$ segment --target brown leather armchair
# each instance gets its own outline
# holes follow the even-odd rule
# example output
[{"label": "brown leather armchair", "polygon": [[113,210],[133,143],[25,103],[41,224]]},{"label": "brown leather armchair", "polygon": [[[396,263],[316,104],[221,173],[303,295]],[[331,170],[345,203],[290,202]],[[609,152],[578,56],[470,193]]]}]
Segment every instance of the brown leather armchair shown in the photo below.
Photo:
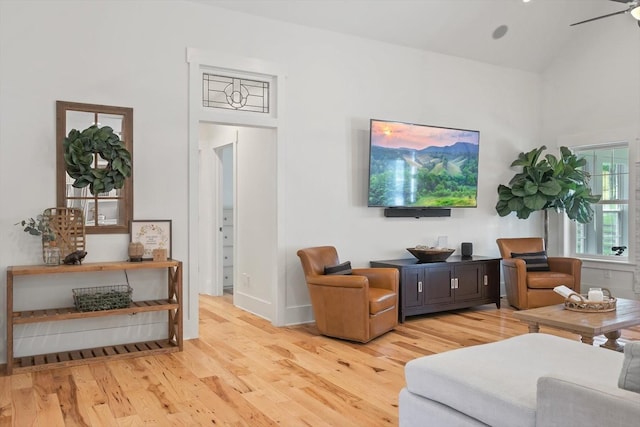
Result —
[{"label": "brown leather armchair", "polygon": [[354,268],[351,275],[325,275],[324,268],[339,265],[337,250],[331,246],[323,246],[297,250],[297,254],[300,259],[309,291],[317,327],[321,334],[333,337],[365,343],[393,329],[398,323],[398,296],[399,274],[396,268]]},{"label": "brown leather armchair", "polygon": [[507,298],[510,305],[519,309],[527,309],[563,303],[564,298],[552,290],[555,286],[564,285],[580,294],[581,271],[582,261],[576,258],[562,257],[548,257],[547,260],[550,271],[527,271],[525,260],[518,258],[512,258],[512,253],[527,253],[545,251],[543,238],[529,237],[527,238],[500,238],[496,240],[498,246],[500,250]]}]

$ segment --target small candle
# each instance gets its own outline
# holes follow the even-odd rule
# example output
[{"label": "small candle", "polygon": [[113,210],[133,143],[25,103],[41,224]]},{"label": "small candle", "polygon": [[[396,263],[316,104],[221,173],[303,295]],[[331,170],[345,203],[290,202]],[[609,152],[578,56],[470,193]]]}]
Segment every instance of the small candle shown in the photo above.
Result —
[{"label": "small candle", "polygon": [[588,293],[588,300],[591,302],[601,302],[604,300],[604,296],[602,291],[601,288],[590,288],[589,292]]}]

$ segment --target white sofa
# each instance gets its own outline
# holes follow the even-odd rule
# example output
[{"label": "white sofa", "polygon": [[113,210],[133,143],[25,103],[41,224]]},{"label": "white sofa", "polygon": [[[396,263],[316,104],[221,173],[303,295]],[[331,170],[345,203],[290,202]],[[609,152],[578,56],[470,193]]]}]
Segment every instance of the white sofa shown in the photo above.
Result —
[{"label": "white sofa", "polygon": [[640,426],[640,393],[618,388],[618,381],[623,364],[624,354],[550,335],[537,333],[522,335],[493,343],[475,346],[423,357],[408,362],[405,368],[406,386],[399,394],[399,427],[432,426],[436,427],[459,426],[481,426],[485,425],[510,427],[529,426],[587,427]]}]

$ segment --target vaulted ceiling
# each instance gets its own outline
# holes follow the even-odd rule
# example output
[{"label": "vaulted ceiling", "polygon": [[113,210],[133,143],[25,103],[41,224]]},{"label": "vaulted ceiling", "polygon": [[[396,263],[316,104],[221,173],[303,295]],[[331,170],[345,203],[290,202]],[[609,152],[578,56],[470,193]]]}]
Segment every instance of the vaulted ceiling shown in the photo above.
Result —
[{"label": "vaulted ceiling", "polygon": [[501,66],[541,73],[568,41],[586,31],[605,31],[610,26],[639,24],[627,13],[575,26],[571,24],[598,16],[624,10],[628,7],[618,0],[517,0],[193,0],[201,3],[281,21],[338,32],[394,44],[476,60]]}]

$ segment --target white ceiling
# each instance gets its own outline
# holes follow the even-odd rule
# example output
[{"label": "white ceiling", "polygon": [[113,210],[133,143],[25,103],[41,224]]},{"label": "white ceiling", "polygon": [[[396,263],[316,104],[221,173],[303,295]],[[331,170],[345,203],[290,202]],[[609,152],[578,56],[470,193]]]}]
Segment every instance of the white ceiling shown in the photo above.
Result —
[{"label": "white ceiling", "polygon": [[[525,3],[521,0],[193,0],[201,3],[281,21],[343,33],[414,48],[472,59],[501,66],[536,72],[542,71],[568,40],[584,31],[606,30],[609,25],[638,25],[637,21],[627,14],[623,14],[571,27],[570,24],[606,14],[624,10],[628,7],[617,0],[535,0]],[[509,28],[501,39],[493,39],[492,34],[501,24]]]}]

